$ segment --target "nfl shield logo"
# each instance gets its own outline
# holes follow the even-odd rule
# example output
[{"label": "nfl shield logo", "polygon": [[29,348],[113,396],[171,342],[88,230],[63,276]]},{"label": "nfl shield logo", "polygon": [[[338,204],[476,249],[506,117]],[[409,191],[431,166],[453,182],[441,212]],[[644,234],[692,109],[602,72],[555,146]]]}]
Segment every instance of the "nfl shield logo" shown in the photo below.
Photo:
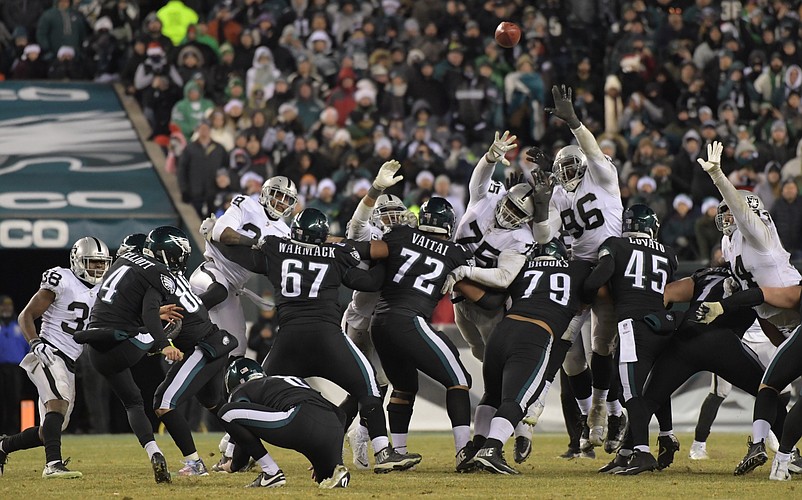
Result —
[{"label": "nfl shield logo", "polygon": [[176,287],[175,281],[170,277],[162,274],[160,276],[161,282],[167,291],[171,294],[175,293]]}]

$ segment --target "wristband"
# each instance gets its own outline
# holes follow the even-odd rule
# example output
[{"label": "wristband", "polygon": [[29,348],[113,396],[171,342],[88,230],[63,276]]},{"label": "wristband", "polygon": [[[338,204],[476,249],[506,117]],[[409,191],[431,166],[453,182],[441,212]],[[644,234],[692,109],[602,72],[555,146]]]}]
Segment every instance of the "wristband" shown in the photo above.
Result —
[{"label": "wristband", "polygon": [[36,337],[32,339],[31,339],[28,341],[29,347],[33,347],[39,343],[43,342],[42,341],[40,337]]},{"label": "wristband", "polygon": [[368,191],[367,196],[375,200],[383,193],[383,190],[377,188],[372,184]]}]

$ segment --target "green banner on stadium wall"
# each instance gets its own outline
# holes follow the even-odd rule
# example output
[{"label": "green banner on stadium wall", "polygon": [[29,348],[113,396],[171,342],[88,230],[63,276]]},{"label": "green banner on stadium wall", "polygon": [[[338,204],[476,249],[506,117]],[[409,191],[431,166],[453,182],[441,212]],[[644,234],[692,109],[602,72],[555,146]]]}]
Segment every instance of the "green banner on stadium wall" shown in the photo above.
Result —
[{"label": "green banner on stadium wall", "polygon": [[124,236],[133,232],[146,232],[158,225],[178,223],[178,216],[126,113],[113,88],[104,84],[53,82],[3,82],[0,86],[0,248],[68,248],[80,237],[91,234],[103,240],[114,249]]}]

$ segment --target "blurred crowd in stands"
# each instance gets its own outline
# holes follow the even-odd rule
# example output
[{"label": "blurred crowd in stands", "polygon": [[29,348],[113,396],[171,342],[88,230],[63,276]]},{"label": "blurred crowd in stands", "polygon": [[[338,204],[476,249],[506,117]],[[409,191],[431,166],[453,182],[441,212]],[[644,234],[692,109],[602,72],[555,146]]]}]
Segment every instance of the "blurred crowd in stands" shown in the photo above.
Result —
[{"label": "blurred crowd in stands", "polygon": [[[402,161],[405,180],[395,191],[413,208],[433,194],[449,198],[460,215],[466,203],[466,185],[475,162],[492,140],[493,131],[509,129],[519,136],[519,146],[511,168],[530,168],[521,152],[534,144],[551,153],[573,140],[567,126],[546,114],[554,82],[571,85],[579,116],[619,168],[624,203],[647,202],[662,219],[661,239],[677,248],[681,259],[705,260],[720,239],[713,220],[719,193],[695,161],[714,139],[726,144],[722,167],[738,187],[758,192],[773,216],[783,243],[796,259],[802,258],[802,90],[800,0],[528,0],[4,0],[0,6],[0,73],[7,79],[91,80],[120,83],[139,102],[152,128],[152,137],[168,154],[168,168],[178,176],[183,202],[192,204],[201,216],[224,210],[235,192],[256,195],[265,178],[285,174],[297,184],[303,206],[315,206],[328,214],[339,234],[381,164],[392,157]],[[492,35],[502,19],[520,24],[523,40],[513,49],[499,48]]]}]

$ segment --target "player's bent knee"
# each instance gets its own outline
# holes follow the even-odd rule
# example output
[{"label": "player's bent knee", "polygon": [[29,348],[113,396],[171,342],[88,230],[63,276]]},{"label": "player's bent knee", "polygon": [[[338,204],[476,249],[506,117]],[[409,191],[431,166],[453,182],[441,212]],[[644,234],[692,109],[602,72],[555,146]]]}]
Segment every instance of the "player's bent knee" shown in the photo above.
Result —
[{"label": "player's bent knee", "polygon": [[391,394],[389,402],[393,404],[402,404],[411,405],[414,403],[416,395],[415,393],[393,390]]},{"label": "player's bent knee", "polygon": [[761,383],[759,387],[759,391],[765,389],[769,389],[779,394],[780,391],[777,389],[771,386]]},{"label": "player's bent knee", "polygon": [[47,401],[44,405],[47,412],[56,412],[61,414],[65,416],[69,408],[69,401],[58,399]]},{"label": "player's bent knee", "polygon": [[161,418],[164,415],[173,410],[170,408],[156,408],[154,411],[157,416]]},{"label": "player's bent knee", "polygon": [[460,385],[457,385],[449,387],[448,386],[447,390],[463,390],[468,391],[470,388],[470,386]]}]

